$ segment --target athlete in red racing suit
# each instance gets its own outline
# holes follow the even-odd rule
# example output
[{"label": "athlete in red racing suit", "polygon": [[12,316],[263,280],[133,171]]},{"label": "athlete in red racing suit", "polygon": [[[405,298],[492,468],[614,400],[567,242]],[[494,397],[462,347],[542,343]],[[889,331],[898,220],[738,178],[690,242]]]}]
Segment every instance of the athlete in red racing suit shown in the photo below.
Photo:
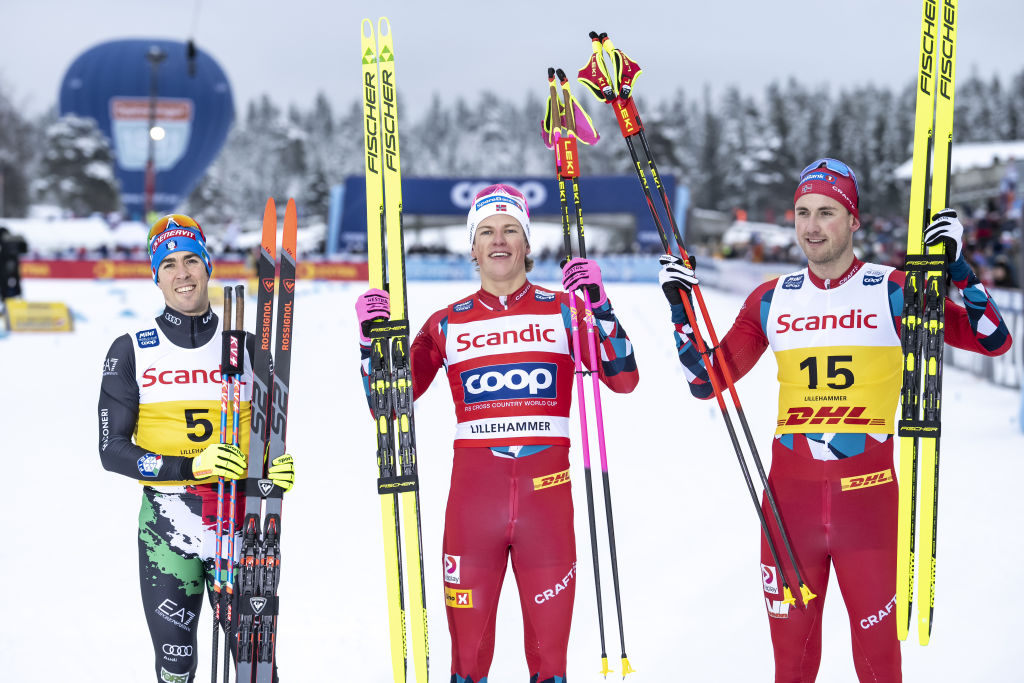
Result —
[{"label": "athlete in red racing suit", "polygon": [[[796,194],[796,233],[809,267],[760,285],[748,296],[715,357],[726,361],[735,380],[746,374],[770,345],[779,365],[779,411],[769,481],[806,584],[819,595],[805,606],[791,607],[783,601],[779,571],[762,536],[761,575],[774,650],[777,683],[815,681],[821,656],[821,617],[831,564],[835,568],[850,619],[855,669],[860,681],[900,682],[901,660],[893,609],[895,604],[898,494],[893,466],[893,426],[902,378],[900,335],[904,273],[892,268],[859,261],[853,254],[852,234],[859,226],[856,179],[845,163],[823,158],[804,170]],[[954,212],[946,210],[925,232],[926,244],[946,241],[951,280],[962,293],[967,309],[945,300],[945,339],[950,345],[992,356],[1006,352],[1011,342],[1007,328],[986,290],[961,256],[962,230]],[[692,270],[673,257],[663,256],[661,280],[672,309],[677,349],[693,395],[704,400],[714,394],[705,365],[691,340],[692,329],[679,294],[697,282]],[[777,549],[784,553],[774,518],[763,499],[762,506]]]},{"label": "athlete in red racing suit", "polygon": [[[561,683],[566,677],[566,657],[575,588],[576,560],[569,468],[569,421],[574,372],[571,337],[570,293],[540,288],[526,280],[529,226],[525,200],[515,189],[499,185],[484,189],[476,198],[469,217],[472,252],[480,268],[482,289],[431,315],[411,345],[414,396],[418,398],[429,387],[439,369],[444,367],[456,406],[457,423],[452,478],[446,513],[443,545],[446,604],[452,643],[452,683],[478,683],[486,678],[492,660],[497,604],[509,556],[516,577],[524,621],[526,657],[532,682]],[[576,258],[566,266],[565,273],[589,271],[573,284],[596,286],[600,293],[594,316],[599,337],[600,379],[615,392],[630,392],[639,379],[631,345],[601,288],[595,263]],[[368,339],[363,342],[363,375],[366,382],[369,354]],[[373,311],[364,306],[359,318],[373,318]],[[384,292],[372,290],[366,294],[381,299]],[[585,329],[580,309],[579,328]]]}]

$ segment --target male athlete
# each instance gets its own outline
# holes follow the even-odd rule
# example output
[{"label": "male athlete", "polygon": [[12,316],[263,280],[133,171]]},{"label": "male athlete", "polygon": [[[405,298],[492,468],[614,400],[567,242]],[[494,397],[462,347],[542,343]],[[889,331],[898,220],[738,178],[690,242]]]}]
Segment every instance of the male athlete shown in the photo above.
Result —
[{"label": "male athlete", "polygon": [[[524,621],[526,657],[532,683],[561,683],[566,677],[566,658],[575,587],[576,559],[569,468],[569,417],[575,368],[572,355],[570,299],[578,287],[590,288],[599,343],[601,380],[614,392],[631,392],[639,379],[631,345],[605,294],[598,265],[590,259],[573,259],[563,267],[563,292],[539,288],[526,279],[530,269],[529,214],[524,196],[511,186],[493,185],[477,193],[468,216],[470,252],[479,270],[481,289],[434,313],[422,327],[411,347],[414,396],[420,397],[443,366],[456,406],[457,422],[452,479],[445,520],[444,552],[444,589],[452,647],[451,683],[479,683],[487,678],[493,652],[497,604],[509,557],[516,577]],[[356,301],[360,323],[390,314],[388,293],[371,289]],[[364,384],[368,373],[369,339],[361,338]],[[579,326],[583,331],[582,301],[577,299]],[[583,344],[583,366],[587,367],[587,348]]]},{"label": "male athlete", "polygon": [[[853,233],[860,229],[858,185],[853,171],[838,159],[821,159],[804,168],[794,196],[797,240],[807,259],[808,267],[760,285],[748,296],[715,357],[728,364],[735,380],[748,373],[769,345],[777,358],[780,389],[777,427],[773,443],[769,481],[805,581],[819,596],[804,607],[784,604],[779,571],[792,572],[792,567],[776,567],[763,537],[761,553],[762,580],[773,644],[777,683],[814,681],[821,656],[821,618],[830,569],[833,565],[849,613],[855,666],[859,680],[891,683],[901,680],[901,661],[893,607],[895,602],[898,493],[893,468],[893,430],[902,379],[900,331],[905,273],[893,268],[859,261],[853,251]],[[953,210],[939,213],[925,232],[925,245],[945,243],[950,262],[947,273],[962,295],[967,309],[945,301],[945,340],[953,346],[992,356],[1006,352],[1011,337],[992,299],[962,256],[963,229]],[[671,307],[678,353],[693,395],[704,400],[713,394],[705,362],[695,348],[679,290],[689,293],[698,278],[678,258],[662,255],[660,280]],[[782,548],[773,517],[762,501],[776,547]]]}]

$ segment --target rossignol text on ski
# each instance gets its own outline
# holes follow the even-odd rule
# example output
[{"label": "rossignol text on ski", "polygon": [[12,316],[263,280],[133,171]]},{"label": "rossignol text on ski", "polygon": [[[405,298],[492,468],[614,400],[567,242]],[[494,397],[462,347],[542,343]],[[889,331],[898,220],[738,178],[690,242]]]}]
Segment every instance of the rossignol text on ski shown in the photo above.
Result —
[{"label": "rossignol text on ski", "polygon": [[267,465],[284,454],[289,389],[296,260],[297,215],[294,201],[289,199],[285,213],[279,269],[280,288],[277,299],[276,343],[272,346],[275,308],[274,304],[277,230],[276,205],[271,197],[265,206],[260,256],[257,268],[257,300],[251,429],[244,516],[242,522],[240,555],[236,572],[237,608],[234,622],[237,641],[237,682],[242,683],[271,683],[273,678],[279,605],[277,592],[281,567],[281,523],[283,490],[267,477]]}]

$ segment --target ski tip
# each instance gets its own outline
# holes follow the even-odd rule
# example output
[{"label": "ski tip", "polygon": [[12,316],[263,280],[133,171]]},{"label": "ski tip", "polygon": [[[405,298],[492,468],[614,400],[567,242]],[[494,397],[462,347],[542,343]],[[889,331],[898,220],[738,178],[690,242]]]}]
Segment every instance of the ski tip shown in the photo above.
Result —
[{"label": "ski tip", "polygon": [[391,31],[390,22],[387,17],[380,17],[378,21],[378,36],[391,36]]},{"label": "ski tip", "polygon": [[265,226],[270,221],[276,223],[276,205],[273,197],[269,197],[265,205],[264,215],[263,220]]},{"label": "ski tip", "polygon": [[286,207],[284,222],[284,229],[282,237],[282,249],[290,254],[294,261],[296,257],[297,227],[297,211],[295,202],[293,198],[289,198]]}]

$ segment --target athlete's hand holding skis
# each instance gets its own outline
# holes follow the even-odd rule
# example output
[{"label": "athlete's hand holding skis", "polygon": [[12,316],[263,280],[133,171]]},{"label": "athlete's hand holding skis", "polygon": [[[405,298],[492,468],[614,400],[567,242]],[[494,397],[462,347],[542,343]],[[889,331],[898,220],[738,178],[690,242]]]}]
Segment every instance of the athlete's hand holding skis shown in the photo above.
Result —
[{"label": "athlete's hand holding skis", "polygon": [[932,216],[932,223],[924,230],[923,242],[926,247],[930,247],[944,244],[949,263],[952,264],[959,260],[962,256],[963,237],[964,229],[955,210],[947,208]]},{"label": "athlete's hand holding skis", "polygon": [[291,455],[285,454],[272,460],[267,470],[268,478],[277,486],[281,488],[286,492],[293,487],[295,479],[295,474],[294,461]]},{"label": "athlete's hand holding skis", "polygon": [[388,292],[377,288],[370,288],[358,297],[356,303],[357,320],[359,325],[360,342],[362,346],[370,346],[370,340],[367,334],[369,325],[373,320],[390,318],[390,296]]}]

